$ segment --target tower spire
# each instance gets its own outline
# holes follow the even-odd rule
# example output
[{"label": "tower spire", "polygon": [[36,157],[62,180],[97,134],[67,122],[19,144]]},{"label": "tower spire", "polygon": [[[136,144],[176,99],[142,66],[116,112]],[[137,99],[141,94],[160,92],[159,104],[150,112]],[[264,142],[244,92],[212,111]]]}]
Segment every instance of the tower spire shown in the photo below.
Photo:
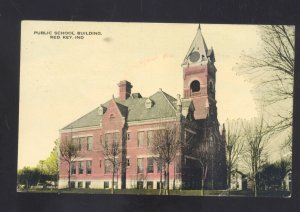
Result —
[{"label": "tower spire", "polygon": [[202,61],[203,58],[207,58],[208,49],[207,47],[201,31],[201,26],[199,23],[198,27],[197,32],[191,45],[186,55],[182,64],[183,65],[189,65],[189,63],[194,63]]}]

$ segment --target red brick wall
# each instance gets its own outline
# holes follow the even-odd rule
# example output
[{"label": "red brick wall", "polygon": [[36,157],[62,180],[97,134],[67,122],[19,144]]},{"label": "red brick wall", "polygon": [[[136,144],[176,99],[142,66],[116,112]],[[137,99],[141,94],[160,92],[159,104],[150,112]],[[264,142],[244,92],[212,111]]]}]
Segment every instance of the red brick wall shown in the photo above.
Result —
[{"label": "red brick wall", "polygon": [[[208,69],[206,63],[205,65],[193,66],[185,67],[183,70],[184,92],[183,90],[184,96],[184,98],[192,98],[195,108],[195,110],[194,115],[195,119],[205,119],[208,111],[206,107],[208,107],[208,98],[207,94],[208,78]],[[190,87],[191,83],[195,80],[196,80],[200,82],[200,90],[201,91],[192,93]]]}]

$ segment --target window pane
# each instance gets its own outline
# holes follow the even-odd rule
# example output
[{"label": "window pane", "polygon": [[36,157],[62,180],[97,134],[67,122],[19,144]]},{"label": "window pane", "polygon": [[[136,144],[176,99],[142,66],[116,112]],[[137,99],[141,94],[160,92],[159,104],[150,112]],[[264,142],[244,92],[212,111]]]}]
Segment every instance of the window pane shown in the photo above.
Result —
[{"label": "window pane", "polygon": [[111,143],[113,139],[113,134],[112,133],[108,133],[106,134],[105,135],[105,146],[109,145],[109,143]]},{"label": "window pane", "polygon": [[118,161],[119,160],[115,159],[114,172],[117,173],[118,169]]},{"label": "window pane", "polygon": [[85,186],[85,188],[90,188],[91,184],[91,182],[90,181],[86,181]]},{"label": "window pane", "polygon": [[127,166],[130,166],[130,159],[127,159]]},{"label": "window pane", "polygon": [[119,133],[117,132],[118,133],[114,133],[113,136],[113,141],[116,143],[120,142],[119,141]]},{"label": "window pane", "polygon": [[149,147],[152,146],[153,142],[153,131],[148,131],[147,134],[147,144]]},{"label": "window pane", "polygon": [[71,188],[75,188],[75,181],[72,181],[70,182]]},{"label": "window pane", "polygon": [[91,151],[93,148],[93,138],[94,137],[90,136],[88,137],[87,138],[87,150]]},{"label": "window pane", "polygon": [[72,162],[71,165],[71,174],[74,175],[76,174],[76,162]]},{"label": "window pane", "polygon": [[105,160],[105,173],[109,173],[110,171],[110,161],[109,160]]},{"label": "window pane", "polygon": [[147,173],[153,173],[153,158],[147,158]]},{"label": "window pane", "polygon": [[147,184],[147,189],[153,189],[153,182],[152,181],[148,181]]},{"label": "window pane", "polygon": [[138,158],[137,161],[137,173],[143,173],[143,158]]},{"label": "window pane", "polygon": [[84,145],[84,137],[80,137],[79,140],[79,151],[81,151]]},{"label": "window pane", "polygon": [[86,161],[86,172],[87,174],[91,174],[92,172],[92,161]]},{"label": "window pane", "polygon": [[110,188],[109,187],[109,181],[104,181],[104,189]]},{"label": "window pane", "polygon": [[78,146],[79,145],[79,141],[78,138],[72,138],[72,143],[74,146]]},{"label": "window pane", "polygon": [[157,161],[157,172],[160,173],[162,168],[162,166],[161,162]]},{"label": "window pane", "polygon": [[127,140],[130,140],[130,133],[127,133]]},{"label": "window pane", "polygon": [[138,147],[142,147],[143,146],[143,142],[144,132],[138,132],[138,145],[137,143]]},{"label": "window pane", "polygon": [[84,170],[84,164],[83,163],[85,162],[81,161],[79,163],[79,174],[83,174]]}]

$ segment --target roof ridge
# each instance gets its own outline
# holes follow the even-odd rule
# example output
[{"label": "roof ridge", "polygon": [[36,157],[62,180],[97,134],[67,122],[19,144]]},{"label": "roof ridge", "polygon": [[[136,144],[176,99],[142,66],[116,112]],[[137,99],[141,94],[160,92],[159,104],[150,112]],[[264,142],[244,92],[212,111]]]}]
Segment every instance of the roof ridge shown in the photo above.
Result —
[{"label": "roof ridge", "polygon": [[[176,113],[176,110],[174,106],[169,100],[166,96],[166,94],[171,97],[173,96],[170,96],[170,95],[166,93],[160,88],[160,91],[163,95],[167,101],[171,106]],[[174,96],[173,98],[175,99]]]}]

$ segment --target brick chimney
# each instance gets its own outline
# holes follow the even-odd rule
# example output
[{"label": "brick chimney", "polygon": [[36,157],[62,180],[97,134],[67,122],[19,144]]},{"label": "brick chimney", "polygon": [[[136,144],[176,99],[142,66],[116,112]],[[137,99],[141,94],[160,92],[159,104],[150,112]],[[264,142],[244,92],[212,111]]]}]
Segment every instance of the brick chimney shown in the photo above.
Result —
[{"label": "brick chimney", "polygon": [[118,84],[119,88],[119,98],[122,100],[126,100],[131,94],[131,90],[132,86],[131,83],[125,80],[122,81],[121,80]]}]

